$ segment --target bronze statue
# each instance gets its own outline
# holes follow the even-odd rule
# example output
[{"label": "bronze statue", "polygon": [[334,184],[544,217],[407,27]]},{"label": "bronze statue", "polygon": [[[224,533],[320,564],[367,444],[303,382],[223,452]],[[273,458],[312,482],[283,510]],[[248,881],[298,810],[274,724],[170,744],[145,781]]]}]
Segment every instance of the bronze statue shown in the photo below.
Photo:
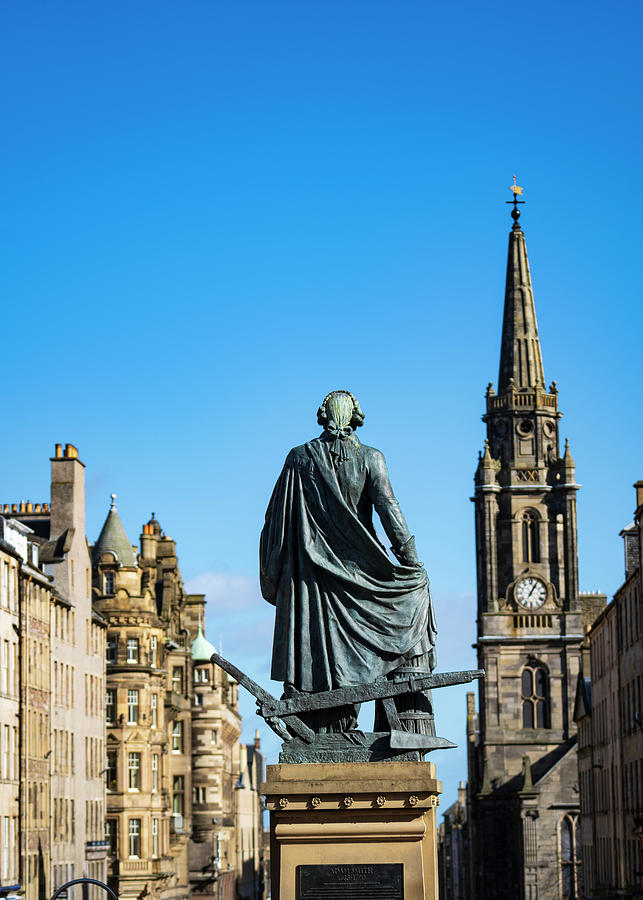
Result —
[{"label": "bronze statue", "polygon": [[[261,587],[264,598],[276,606],[272,667],[272,679],[284,682],[286,698],[300,692],[319,692],[371,681],[401,669],[431,672],[435,665],[435,626],[427,575],[417,555],[414,541],[392,489],[383,453],[360,442],[354,430],[364,423],[364,414],[352,393],[338,390],[326,395],[318,411],[318,423],[324,428],[320,436],[290,451],[270,501],[260,543]],[[309,714],[310,726],[317,732],[345,731],[355,726],[355,710],[345,709]],[[420,709],[405,709],[407,730],[434,734],[430,695],[417,699]],[[379,541],[372,521],[376,510],[397,561],[393,561]]]},{"label": "bronze statue", "polygon": [[[352,393],[341,390],[327,394],[317,412],[322,435],[290,451],[269,503],[260,542],[260,577],[263,597],[276,607],[271,678],[284,684],[284,696],[278,701],[217,653],[212,658],[256,696],[260,714],[285,741],[280,761],[299,762],[400,758],[421,759],[427,750],[456,746],[435,734],[431,688],[470,681],[483,673],[472,671],[434,675],[436,630],[427,574],[418,558],[415,543],[391,487],[383,453],[360,442],[354,431],[364,423],[364,414]],[[359,703],[376,699],[375,731],[367,733],[356,729]],[[390,557],[376,535],[372,511],[376,511],[396,559]]]}]

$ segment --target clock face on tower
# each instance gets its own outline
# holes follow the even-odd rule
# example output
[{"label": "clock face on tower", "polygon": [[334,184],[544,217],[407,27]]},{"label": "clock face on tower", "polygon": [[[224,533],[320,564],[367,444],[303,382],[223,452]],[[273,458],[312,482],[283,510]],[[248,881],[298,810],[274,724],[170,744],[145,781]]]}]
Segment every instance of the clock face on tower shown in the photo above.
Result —
[{"label": "clock face on tower", "polygon": [[515,588],[515,596],[519,603],[524,607],[530,609],[535,609],[540,607],[544,604],[546,597],[546,588],[544,583],[538,579],[533,577],[527,577],[518,582]]}]

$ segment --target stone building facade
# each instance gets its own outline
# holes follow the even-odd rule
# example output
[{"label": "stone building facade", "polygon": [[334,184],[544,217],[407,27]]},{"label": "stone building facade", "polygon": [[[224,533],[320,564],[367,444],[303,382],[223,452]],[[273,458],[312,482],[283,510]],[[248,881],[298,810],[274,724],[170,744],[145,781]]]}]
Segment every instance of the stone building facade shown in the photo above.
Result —
[{"label": "stone building facade", "polygon": [[105,733],[103,701],[105,687],[104,622],[92,608],[89,557],[85,534],[84,467],[73,444],[57,445],[51,463],[51,502],[4,504],[5,536],[22,534],[12,542],[22,562],[15,564],[19,609],[19,695],[17,760],[19,772],[18,826],[20,841],[12,844],[20,855],[17,864],[20,884],[27,900],[42,900],[65,881],[86,875],[103,881],[105,877],[104,807],[105,793],[102,772]]},{"label": "stone building facade", "polygon": [[578,584],[575,464],[568,443],[561,447],[559,432],[560,413],[556,383],[546,387],[526,246],[515,204],[509,242],[498,387],[487,386],[485,420],[487,435],[475,477],[475,528],[477,563],[477,651],[479,667],[486,670],[486,679],[480,684],[478,711],[472,695],[468,697],[468,818],[470,839],[471,896],[477,900],[504,900],[508,897],[541,900],[578,897],[582,884],[577,850],[579,802],[573,710],[585,606]]},{"label": "stone building facade", "polygon": [[22,758],[20,752],[21,741],[19,732],[23,681],[21,669],[20,623],[19,584],[23,557],[19,545],[24,542],[23,552],[26,556],[27,544],[21,532],[13,527],[10,521],[0,516],[0,897],[15,897],[22,884],[20,841],[24,795],[22,789]]},{"label": "stone building facade", "polygon": [[575,717],[579,732],[579,774],[581,805],[581,838],[586,897],[596,900],[600,898],[636,898],[643,895],[643,612],[641,564],[643,545],[643,480],[635,483],[636,505],[633,523],[621,532],[625,547],[625,581],[616,592],[612,601],[598,616],[588,631],[583,651],[583,664],[577,687]]},{"label": "stone building facade", "polygon": [[189,852],[190,878],[194,895],[205,900],[227,900],[231,898],[263,898],[261,800],[259,789],[263,771],[263,760],[258,734],[252,747],[240,744],[241,720],[238,710],[238,683],[210,661],[215,647],[204,636],[205,600],[204,595],[190,595],[187,600],[186,623],[193,639],[191,644],[194,689],[192,719],[193,825]]},{"label": "stone building facade", "polygon": [[[105,843],[104,839],[105,787],[101,772],[105,745],[105,726],[103,704],[105,685],[104,623],[92,606],[89,553],[85,536],[85,469],[73,444],[57,444],[51,462],[51,494],[49,503],[4,504],[3,513],[15,527],[26,528],[33,551],[24,587],[25,617],[21,634],[24,647],[24,704],[20,715],[26,783],[23,828],[23,880],[28,899],[46,897],[65,881],[84,876],[105,880]],[[91,898],[98,897],[97,889],[90,890]]]},{"label": "stone building facade", "polygon": [[205,597],[185,593],[174,541],[164,533],[154,516],[143,526],[138,549],[130,543],[113,500],[111,509],[92,551],[95,604],[107,623],[107,833],[109,837],[109,882],[123,900],[148,897],[171,900],[193,896],[211,900],[261,897],[261,893],[240,893],[245,861],[238,847],[242,831],[238,807],[244,790],[241,782],[241,720],[238,710],[238,685],[209,661],[214,649],[203,634]]},{"label": "stone building facade", "polygon": [[47,895],[51,857],[50,824],[51,782],[48,763],[52,708],[50,684],[50,613],[55,600],[53,587],[38,565],[38,546],[29,527],[14,519],[0,517],[0,896],[23,896],[31,900],[39,900]]},{"label": "stone building facade", "polygon": [[[75,447],[57,445],[51,463],[51,499],[47,504],[25,502],[0,505],[0,899],[46,900],[65,881],[84,876],[110,881],[124,898],[231,900],[261,897],[260,748],[240,746],[241,721],[238,710],[238,685],[210,663],[212,648],[203,635],[205,597],[185,594],[174,543],[154,517],[143,526],[138,549],[130,544],[113,502],[96,545],[89,546],[85,534],[84,466]],[[97,900],[103,892],[90,886],[89,898]]]},{"label": "stone building facade", "polygon": [[466,788],[461,781],[458,790],[458,799],[443,814],[443,820],[438,831],[439,894],[441,900],[470,900],[471,877],[469,870],[469,844]]}]

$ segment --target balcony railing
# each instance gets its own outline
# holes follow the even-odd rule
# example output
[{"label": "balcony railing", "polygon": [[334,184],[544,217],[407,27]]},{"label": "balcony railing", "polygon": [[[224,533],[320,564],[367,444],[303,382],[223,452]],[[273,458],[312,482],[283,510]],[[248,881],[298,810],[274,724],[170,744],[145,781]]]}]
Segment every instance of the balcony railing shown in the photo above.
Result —
[{"label": "balcony railing", "polygon": [[508,392],[498,396],[492,395],[488,397],[488,408],[493,411],[498,410],[517,408],[532,408],[536,406],[556,410],[557,408],[557,395],[545,393],[544,391],[529,391],[525,392]]}]

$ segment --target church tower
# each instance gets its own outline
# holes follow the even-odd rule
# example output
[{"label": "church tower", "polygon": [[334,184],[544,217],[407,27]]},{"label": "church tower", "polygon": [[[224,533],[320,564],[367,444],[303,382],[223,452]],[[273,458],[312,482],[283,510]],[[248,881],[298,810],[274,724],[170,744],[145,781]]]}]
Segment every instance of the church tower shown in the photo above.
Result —
[{"label": "church tower", "polygon": [[581,603],[578,584],[575,465],[567,442],[561,448],[557,383],[546,386],[525,238],[519,223],[519,188],[514,187],[513,226],[510,232],[497,392],[489,383],[486,394],[486,438],[475,476],[475,525],[477,564],[477,656],[487,675],[479,689],[479,710],[475,711],[473,694],[468,697],[469,801],[472,858],[471,870],[476,876],[471,895],[479,900],[513,897],[529,900],[578,896],[578,869],[560,836],[570,828],[573,844],[578,812],[575,727],[572,714],[582,632]]}]

